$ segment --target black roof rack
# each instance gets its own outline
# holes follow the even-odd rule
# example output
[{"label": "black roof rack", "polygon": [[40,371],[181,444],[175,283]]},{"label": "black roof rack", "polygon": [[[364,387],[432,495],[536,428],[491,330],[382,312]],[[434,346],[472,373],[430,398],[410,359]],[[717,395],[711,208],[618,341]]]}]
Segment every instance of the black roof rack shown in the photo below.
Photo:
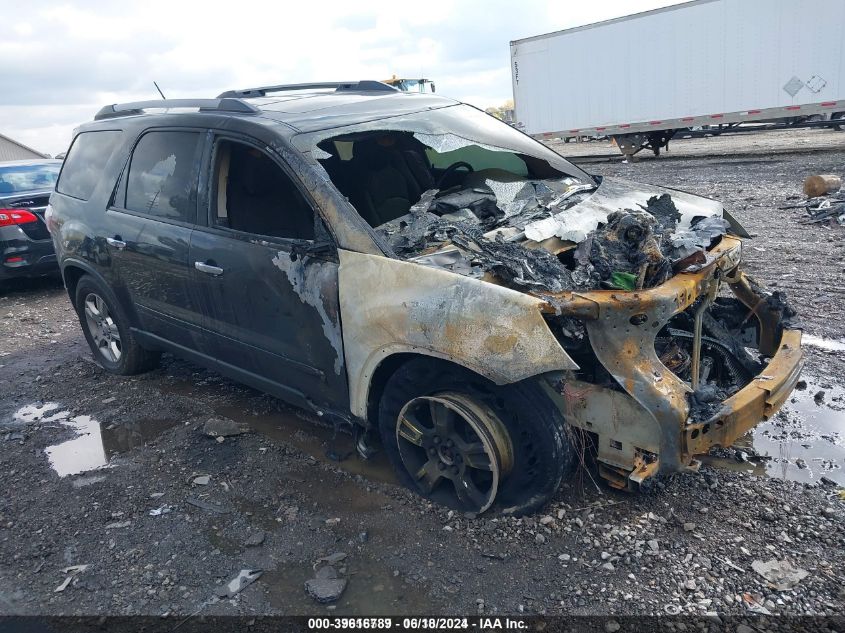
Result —
[{"label": "black roof rack", "polygon": [[337,92],[356,91],[399,92],[396,88],[380,81],[370,80],[360,80],[362,81],[339,82],[328,82],[293,84],[285,84],[227,91],[220,94],[217,98],[245,98],[264,97],[267,93],[304,90],[312,90],[333,89]]},{"label": "black roof rack", "polygon": [[193,108],[197,108],[201,111],[226,112],[249,114],[257,114],[260,110],[245,102],[235,98],[217,98],[213,99],[175,99],[142,101],[109,105],[103,107],[95,116],[95,120],[138,114],[142,114],[145,109]]}]

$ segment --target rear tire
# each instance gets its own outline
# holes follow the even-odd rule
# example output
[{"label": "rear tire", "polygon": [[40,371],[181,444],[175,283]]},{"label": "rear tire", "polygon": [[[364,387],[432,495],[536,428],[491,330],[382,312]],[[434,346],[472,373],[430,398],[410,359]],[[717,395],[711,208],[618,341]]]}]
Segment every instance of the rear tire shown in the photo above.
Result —
[{"label": "rear tire", "polygon": [[[419,358],[410,361],[398,369],[388,381],[379,408],[379,425],[384,448],[402,484],[426,498],[457,510],[476,514],[487,511],[501,514],[520,515],[530,513],[545,505],[556,492],[563,477],[575,465],[575,452],[566,434],[564,418],[536,381],[530,379],[512,385],[498,386],[464,369],[430,359]],[[438,424],[445,416],[452,420],[451,434]]]},{"label": "rear tire", "polygon": [[84,335],[91,349],[96,362],[110,373],[118,375],[131,375],[145,372],[157,366],[160,359],[160,352],[155,352],[144,349],[137,341],[129,327],[129,321],[120,304],[103,284],[90,275],[83,275],[77,283],[74,303]]}]

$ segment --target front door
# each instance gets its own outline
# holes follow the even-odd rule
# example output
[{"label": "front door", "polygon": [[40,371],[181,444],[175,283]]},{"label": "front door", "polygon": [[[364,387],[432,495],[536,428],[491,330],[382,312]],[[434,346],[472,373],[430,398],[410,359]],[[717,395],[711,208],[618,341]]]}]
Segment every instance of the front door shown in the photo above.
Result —
[{"label": "front door", "polygon": [[349,403],[339,317],[336,254],[312,202],[297,185],[278,157],[245,138],[217,137],[212,155],[207,227],[198,227],[192,235],[189,258],[195,269],[196,287],[204,299],[205,327],[212,335],[208,353],[219,360],[222,368],[259,387],[297,404],[345,410]]},{"label": "front door", "polygon": [[106,242],[123,291],[129,295],[130,303],[137,311],[142,329],[183,347],[196,348],[201,335],[202,318],[200,298],[193,286],[193,266],[189,262],[189,248],[197,211],[197,181],[205,139],[204,130],[155,130],[144,133],[136,144],[112,206],[108,209]]}]

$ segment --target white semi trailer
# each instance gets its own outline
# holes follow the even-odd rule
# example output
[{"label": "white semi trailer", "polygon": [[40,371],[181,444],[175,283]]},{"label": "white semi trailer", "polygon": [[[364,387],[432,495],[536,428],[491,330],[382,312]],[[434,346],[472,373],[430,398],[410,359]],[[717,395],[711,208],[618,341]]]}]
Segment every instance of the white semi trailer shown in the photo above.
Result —
[{"label": "white semi trailer", "polygon": [[845,117],[845,0],[696,0],[673,6],[511,42],[511,65],[516,124],[535,138],[607,136],[615,138],[622,152],[631,155],[645,147],[658,154],[678,130],[776,120],[803,121],[813,118],[830,121]]}]

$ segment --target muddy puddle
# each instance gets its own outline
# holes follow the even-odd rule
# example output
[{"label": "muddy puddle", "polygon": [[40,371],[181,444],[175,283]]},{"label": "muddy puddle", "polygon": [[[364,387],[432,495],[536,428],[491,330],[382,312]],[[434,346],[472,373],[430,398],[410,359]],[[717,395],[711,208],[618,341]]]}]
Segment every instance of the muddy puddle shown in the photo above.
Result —
[{"label": "muddy puddle", "polygon": [[796,390],[782,409],[774,418],[761,424],[734,444],[738,457],[705,457],[703,462],[715,467],[739,471],[757,475],[783,478],[808,483],[818,483],[821,477],[826,477],[845,487],[845,389],[817,377],[803,377],[808,385],[802,390]]},{"label": "muddy puddle", "polygon": [[[366,615],[383,614],[404,615],[417,613],[431,613],[434,605],[427,599],[427,590],[418,584],[408,586],[401,578],[382,566],[373,565],[371,560],[347,560],[345,577],[348,581],[347,588],[329,613],[340,615]],[[310,565],[287,565],[281,570],[265,572],[259,581],[267,584],[270,604],[284,613],[302,613],[314,609],[314,601],[305,593],[304,584],[316,574]]]},{"label": "muddy puddle", "polygon": [[381,451],[368,460],[362,459],[356,450],[352,435],[347,431],[335,431],[332,427],[318,420],[311,419],[302,414],[286,411],[246,414],[239,406],[225,406],[216,409],[217,414],[246,424],[258,433],[292,446],[322,462],[333,463],[349,473],[360,475],[372,480],[387,483],[398,483],[387,459]]},{"label": "muddy puddle", "polygon": [[143,420],[118,426],[110,425],[105,427],[90,415],[73,415],[70,411],[63,409],[59,403],[49,402],[25,405],[12,414],[12,424],[37,424],[43,426],[60,426],[74,431],[73,437],[44,449],[51,467],[61,478],[107,467],[113,456],[143,445],[156,436],[175,425],[176,421],[164,420]]},{"label": "muddy puddle", "polygon": [[[73,414],[55,402],[25,404],[12,414],[12,427],[29,424],[62,427],[75,431],[72,438],[48,447],[44,449],[51,466],[60,477],[75,475],[106,467],[113,456],[141,446],[178,423],[174,420],[147,419],[131,423],[104,426],[92,416]],[[353,437],[346,431],[337,431],[318,420],[312,420],[303,414],[283,410],[266,413],[249,413],[237,405],[219,407],[215,414],[245,423],[257,433],[292,446],[322,462],[334,464],[352,474],[357,474],[379,482],[398,483],[384,454],[378,453],[370,460],[363,460],[355,449]]]}]

